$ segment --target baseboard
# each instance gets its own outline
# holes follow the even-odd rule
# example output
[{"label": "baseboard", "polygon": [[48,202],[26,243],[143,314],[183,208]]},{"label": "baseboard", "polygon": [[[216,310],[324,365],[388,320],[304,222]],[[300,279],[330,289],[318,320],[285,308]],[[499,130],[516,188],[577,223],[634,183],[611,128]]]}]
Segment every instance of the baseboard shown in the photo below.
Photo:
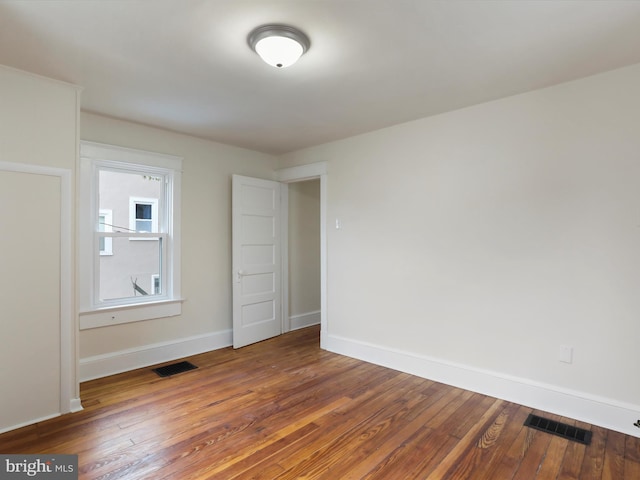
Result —
[{"label": "baseboard", "polygon": [[69,412],[71,413],[75,413],[83,410],[83,409],[80,398],[73,398],[75,399],[71,399]]},{"label": "baseboard", "polygon": [[60,412],[53,414],[34,419],[23,422],[18,424],[10,426],[0,427],[0,434],[2,434],[14,430],[28,426],[54,418],[58,417],[62,415]]},{"label": "baseboard", "polygon": [[158,343],[130,349],[80,359],[80,382],[86,381],[149,366],[222,348],[232,345],[232,329],[185,338],[170,342]]},{"label": "baseboard", "polygon": [[321,320],[321,310],[309,312],[302,314],[294,315],[290,316],[290,326],[291,330],[295,330],[308,327],[314,325],[320,324]]},{"label": "baseboard", "polygon": [[325,346],[327,350],[453,386],[523,405],[528,407],[574,419],[636,437],[640,437],[640,430],[633,425],[640,417],[640,405],[628,404],[611,399],[507,375],[409,353],[328,334]]},{"label": "baseboard", "polygon": [[53,414],[34,419],[14,425],[0,428],[0,434],[4,433],[24,427],[28,426],[54,418],[56,418],[66,413],[74,413],[83,410],[80,399],[79,398],[71,399],[68,412],[55,413]]}]

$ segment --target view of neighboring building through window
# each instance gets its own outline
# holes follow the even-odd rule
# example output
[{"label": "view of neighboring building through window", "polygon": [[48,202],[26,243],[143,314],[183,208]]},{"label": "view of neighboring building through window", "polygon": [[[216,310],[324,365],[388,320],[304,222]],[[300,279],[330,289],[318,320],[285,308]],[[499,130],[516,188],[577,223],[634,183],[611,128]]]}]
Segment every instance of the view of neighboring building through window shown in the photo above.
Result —
[{"label": "view of neighboring building through window", "polygon": [[[136,171],[132,168],[98,167],[99,211],[112,211],[109,233],[101,227],[100,229],[100,250],[107,241],[111,244],[111,256],[100,256],[98,297],[101,302],[150,295],[157,295],[161,293],[153,278],[157,278],[160,285],[163,274],[162,269],[163,242],[166,238],[164,229],[158,228],[164,223],[160,220],[166,216],[164,210],[165,187],[167,183],[164,175]],[[113,236],[118,233],[126,233],[128,236]],[[144,236],[152,233],[160,236]]]}]

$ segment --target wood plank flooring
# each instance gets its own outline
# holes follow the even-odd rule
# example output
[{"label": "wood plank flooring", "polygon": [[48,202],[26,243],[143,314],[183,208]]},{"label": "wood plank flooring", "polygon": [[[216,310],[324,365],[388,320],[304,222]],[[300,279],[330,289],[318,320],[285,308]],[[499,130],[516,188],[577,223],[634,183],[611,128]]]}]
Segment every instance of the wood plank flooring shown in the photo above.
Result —
[{"label": "wood plank flooring", "polygon": [[387,480],[432,479],[557,479],[602,480],[640,479],[640,439],[536,411],[532,412],[592,430],[593,440],[589,447],[522,426],[531,409],[320,350],[318,327],[311,327],[235,351],[229,348],[187,358],[200,368],[163,379],[147,368],[85,383],[80,390],[85,410],[0,435],[0,453],[78,453],[81,479],[179,479],[268,479],[383,479]]}]

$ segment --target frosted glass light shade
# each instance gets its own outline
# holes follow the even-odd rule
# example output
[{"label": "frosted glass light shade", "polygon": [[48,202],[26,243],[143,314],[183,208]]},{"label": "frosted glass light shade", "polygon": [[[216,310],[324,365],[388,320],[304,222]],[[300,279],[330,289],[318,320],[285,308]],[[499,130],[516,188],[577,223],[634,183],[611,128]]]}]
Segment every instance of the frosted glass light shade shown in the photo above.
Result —
[{"label": "frosted glass light shade", "polygon": [[269,65],[279,68],[287,67],[295,63],[309,48],[310,42],[307,36],[302,32],[290,26],[284,25],[264,25],[253,30],[249,35],[247,39],[249,46]]},{"label": "frosted glass light shade", "polygon": [[299,59],[303,52],[302,45],[290,38],[277,36],[270,36],[262,39],[256,43],[255,50],[262,59],[269,65],[280,68],[287,67],[293,64]]}]

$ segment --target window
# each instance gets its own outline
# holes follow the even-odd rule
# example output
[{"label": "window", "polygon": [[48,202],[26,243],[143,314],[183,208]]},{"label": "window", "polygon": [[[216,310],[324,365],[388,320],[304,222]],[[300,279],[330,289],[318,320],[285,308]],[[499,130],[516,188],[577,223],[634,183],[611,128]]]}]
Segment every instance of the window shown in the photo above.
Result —
[{"label": "window", "polygon": [[[103,232],[112,232],[112,211],[108,209],[99,209],[99,216],[98,231]],[[99,237],[99,255],[113,255],[112,246],[112,239],[105,237]]]},{"label": "window", "polygon": [[[129,227],[131,231],[142,233],[149,233],[158,231],[158,198],[141,198],[133,197],[130,198],[129,221]],[[159,177],[156,181],[160,181]]]},{"label": "window", "polygon": [[180,313],[179,278],[180,245],[179,200],[181,172],[181,161],[175,157],[85,142],[81,146],[81,234],[79,239],[81,263],[81,329],[175,315]]},{"label": "window", "polygon": [[152,275],[151,281],[152,287],[152,294],[160,294],[161,292],[160,276],[158,275]]}]

